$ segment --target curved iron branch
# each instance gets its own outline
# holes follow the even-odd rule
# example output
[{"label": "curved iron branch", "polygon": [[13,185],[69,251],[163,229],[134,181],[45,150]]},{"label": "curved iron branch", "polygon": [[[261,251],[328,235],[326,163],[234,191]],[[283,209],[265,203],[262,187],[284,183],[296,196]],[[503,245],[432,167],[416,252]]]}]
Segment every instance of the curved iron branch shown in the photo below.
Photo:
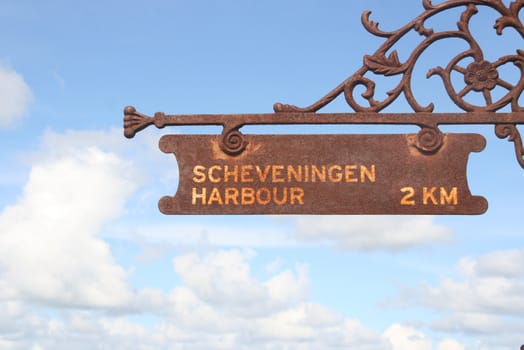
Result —
[{"label": "curved iron branch", "polygon": [[[493,102],[490,91],[500,82],[495,79],[495,86],[490,81],[479,90],[475,88],[464,92],[454,90],[450,77],[451,71],[472,75],[477,74],[480,79],[465,79],[468,86],[479,85],[478,80],[484,80],[482,68],[474,67],[467,69],[459,65],[461,58],[472,57],[476,63],[484,63],[484,55],[481,48],[470,31],[469,26],[470,19],[478,12],[478,6],[488,7],[499,13],[501,17],[496,20],[494,27],[499,36],[507,26],[514,29],[524,38],[524,28],[518,14],[524,6],[524,0],[516,0],[507,7],[501,0],[449,0],[434,6],[430,0],[423,0],[424,12],[400,29],[388,32],[379,29],[379,24],[370,19],[370,11],[364,12],[361,18],[364,28],[373,35],[386,38],[385,42],[380,46],[374,54],[364,56],[364,65],[318,101],[306,107],[299,107],[287,104],[277,103],[273,106],[276,113],[305,112],[317,112],[343,93],[349,106],[356,112],[381,112],[403,93],[414,112],[429,112],[433,110],[433,104],[422,106],[417,102],[411,89],[411,83],[414,66],[423,52],[435,42],[448,38],[460,38],[470,45],[468,49],[451,60],[446,69],[438,67],[429,71],[427,77],[438,74],[443,79],[446,90],[453,102],[464,111],[495,111],[507,105],[511,106],[514,111],[519,110],[518,101],[524,82],[523,61],[520,52],[503,63],[511,62],[521,70],[521,76],[515,87],[508,84],[500,85],[509,90],[505,97]],[[425,26],[426,20],[440,13],[458,7],[466,7],[457,24],[458,30],[437,32]],[[402,79],[395,89],[390,91],[384,100],[375,99],[375,82],[366,76],[367,72],[386,77],[396,75],[402,75]],[[415,31],[424,38],[405,62],[401,62],[396,51],[391,48],[410,31]],[[472,90],[482,92],[486,105],[473,105],[465,101],[464,96]],[[360,96],[367,101],[367,106],[356,101],[354,94],[357,86],[362,86],[366,90]],[[495,71],[503,58],[493,63],[488,62]]]}]

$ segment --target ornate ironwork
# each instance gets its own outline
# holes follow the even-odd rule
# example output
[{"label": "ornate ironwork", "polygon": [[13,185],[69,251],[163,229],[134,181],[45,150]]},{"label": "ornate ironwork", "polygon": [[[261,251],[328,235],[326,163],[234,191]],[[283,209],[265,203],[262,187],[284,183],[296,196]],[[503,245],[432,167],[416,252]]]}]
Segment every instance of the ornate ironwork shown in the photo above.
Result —
[{"label": "ornate ironwork", "polygon": [[[493,27],[500,36],[505,29],[511,28],[524,38],[524,28],[518,14],[524,6],[524,0],[515,0],[507,6],[500,0],[448,0],[434,6],[430,0],[422,0],[424,11],[410,22],[397,30],[388,32],[379,28],[379,24],[370,19],[370,11],[363,12],[361,19],[365,29],[374,35],[385,38],[384,43],[371,55],[364,55],[363,66],[319,100],[305,108],[276,102],[273,107],[275,113],[266,114],[212,115],[168,115],[158,112],[152,117],[137,112],[134,107],[126,107],[124,111],[124,122],[125,136],[131,138],[139,131],[152,124],[160,128],[169,125],[221,125],[225,128],[221,138],[221,149],[227,154],[233,156],[240,155],[247,146],[240,129],[243,125],[264,124],[408,124],[421,126],[416,147],[423,153],[433,153],[439,150],[443,139],[437,126],[444,124],[495,124],[495,134],[500,138],[506,138],[514,144],[517,161],[524,169],[524,148],[517,124],[524,124],[524,111],[518,102],[524,88],[524,50],[517,50],[515,54],[501,57],[494,61],[488,61],[480,45],[470,30],[470,21],[478,12],[480,7],[489,8],[500,14]],[[434,113],[434,103],[421,105],[415,97],[412,86],[414,68],[421,55],[435,43],[448,38],[459,39],[467,43],[467,49],[457,55],[444,67],[436,67],[429,70],[426,77],[440,76],[450,100],[464,112],[460,113]],[[437,31],[427,26],[427,19],[454,8],[464,8],[457,23],[457,30]],[[421,35],[422,39],[405,61],[401,61],[394,47],[404,36],[413,31]],[[387,97],[380,101],[375,95],[376,82],[369,78],[373,74],[383,78],[400,75],[400,82],[387,93]],[[317,112],[342,94],[353,113],[319,113]],[[408,114],[394,114],[381,112],[403,94],[414,113]],[[500,74],[500,67],[510,63],[521,72],[517,82],[513,84],[503,79]],[[462,74],[465,86],[457,90],[453,84],[452,73]],[[476,105],[465,98],[474,93],[481,94],[482,103]],[[496,101],[492,92],[497,87],[506,90],[505,94]],[[364,88],[361,96],[366,103],[362,104],[357,101],[356,92]],[[497,112],[505,107],[511,109],[510,113]]]},{"label": "ornate ironwork", "polygon": [[[486,111],[495,111],[509,104],[514,112],[523,111],[517,103],[524,87],[524,51],[518,50],[516,54],[502,57],[494,62],[486,61],[482,49],[470,31],[470,20],[478,11],[477,5],[490,7],[500,13],[502,17],[497,20],[494,27],[500,36],[505,28],[512,27],[522,36],[524,36],[524,28],[518,16],[520,10],[524,5],[524,0],[513,1],[507,8],[501,0],[450,0],[434,6],[430,0],[423,0],[425,11],[405,26],[395,31],[387,32],[380,30],[377,22],[370,20],[371,11],[364,12],[361,19],[365,28],[374,35],[387,38],[374,54],[364,56],[364,65],[324,97],[313,104],[305,108],[279,103],[274,104],[274,112],[316,112],[331,102],[343,93],[349,106],[356,112],[379,112],[392,103],[403,93],[409,104],[415,112],[431,112],[435,108],[433,103],[423,106],[418,103],[414,96],[411,85],[413,70],[420,56],[432,45],[438,41],[449,38],[460,38],[469,44],[469,48],[452,59],[445,68],[439,67],[429,70],[427,77],[437,75],[442,78],[447,92],[456,105],[467,112]],[[466,7],[457,24],[458,30],[437,32],[425,26],[426,20],[444,11],[461,6]],[[401,80],[396,87],[388,92],[388,97],[381,101],[375,99],[375,82],[365,76],[369,72],[386,77],[401,74]],[[390,51],[398,41],[411,31],[415,31],[424,37],[405,62],[401,62],[396,50]],[[511,62],[520,69],[521,76],[517,84],[513,85],[499,77],[497,67]],[[486,102],[484,106],[474,105],[465,101],[464,97],[471,91],[482,92]],[[451,79],[452,70],[463,74],[466,87],[459,91],[454,88]],[[508,90],[507,94],[497,101],[493,101],[490,93],[497,85]],[[358,103],[354,96],[357,86],[362,86],[366,89],[362,96],[370,105],[365,106]],[[464,67],[459,63],[468,57],[475,61]]]}]

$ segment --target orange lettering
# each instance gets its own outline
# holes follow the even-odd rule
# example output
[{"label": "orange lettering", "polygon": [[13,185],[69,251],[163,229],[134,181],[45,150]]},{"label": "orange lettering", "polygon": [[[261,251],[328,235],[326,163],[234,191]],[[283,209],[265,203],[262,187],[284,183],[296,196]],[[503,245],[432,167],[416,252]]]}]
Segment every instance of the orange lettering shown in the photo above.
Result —
[{"label": "orange lettering", "polygon": [[304,190],[302,188],[298,187],[291,187],[290,190],[290,202],[292,205],[295,204],[295,200],[298,204],[303,205],[304,203],[303,198],[304,194]]},{"label": "orange lettering", "polygon": [[192,180],[196,183],[201,183],[205,182],[206,178],[205,172],[204,172],[206,168],[204,166],[200,165],[196,165],[193,169],[193,174],[195,175]]},{"label": "orange lettering", "polygon": [[346,165],[345,168],[345,181],[353,183],[354,182],[358,182],[358,178],[354,177],[355,174],[354,173],[356,170],[356,165]]},{"label": "orange lettering", "polygon": [[376,169],[375,165],[371,165],[371,167],[370,169],[365,166],[360,166],[360,168],[361,182],[365,182],[367,177],[369,182],[370,182],[374,183],[376,180]]},{"label": "orange lettering", "polygon": [[200,204],[205,205],[206,205],[206,188],[202,188],[202,192],[201,193],[197,193],[197,189],[198,188],[194,187],[192,189],[192,205],[196,205],[197,203],[197,199],[200,199],[202,203]]},{"label": "orange lettering", "polygon": [[213,188],[209,197],[208,202],[207,204],[210,205],[214,203],[215,202],[220,205],[223,205],[223,201],[218,188],[214,187],[216,188]]},{"label": "orange lettering", "polygon": [[256,171],[259,179],[260,179],[261,182],[266,182],[267,178],[269,173],[270,167],[269,165],[265,166],[263,172],[260,167],[260,166],[257,165],[255,168]]},{"label": "orange lettering", "polygon": [[288,188],[286,187],[282,188],[282,195],[280,199],[279,200],[277,196],[278,194],[278,189],[279,188],[275,187],[273,189],[273,199],[276,204],[280,206],[283,205],[287,202],[287,198]]},{"label": "orange lettering", "polygon": [[208,177],[210,182],[214,183],[218,183],[222,180],[221,179],[220,177],[215,177],[213,174],[213,173],[216,169],[218,171],[222,170],[222,167],[218,165],[214,165],[210,167],[208,171]]},{"label": "orange lettering", "polygon": [[256,195],[257,203],[262,205],[266,205],[270,203],[271,199],[271,192],[266,188],[261,188],[257,190]]},{"label": "orange lettering", "polygon": [[255,191],[253,188],[247,187],[242,187],[241,192],[241,204],[244,205],[251,205],[255,203]]},{"label": "orange lettering", "polygon": [[342,167],[338,165],[334,165],[328,168],[328,177],[330,182],[336,183],[342,181]]},{"label": "orange lettering", "polygon": [[275,183],[279,183],[284,182],[284,178],[282,176],[282,171],[284,168],[284,166],[282,165],[273,165],[272,168],[272,182]]},{"label": "orange lettering", "polygon": [[238,183],[238,165],[235,165],[231,171],[229,170],[229,166],[225,165],[224,168],[224,182],[229,182],[229,178],[231,177],[233,178],[233,182]]},{"label": "orange lettering", "polygon": [[252,176],[251,171],[253,168],[253,166],[251,165],[245,165],[241,166],[241,182],[244,183],[250,183],[254,181],[253,177]]},{"label": "orange lettering", "polygon": [[233,188],[227,187],[225,190],[225,204],[228,205],[229,205],[231,201],[233,204],[237,205],[239,204],[238,200],[239,194],[239,192],[237,188]]}]

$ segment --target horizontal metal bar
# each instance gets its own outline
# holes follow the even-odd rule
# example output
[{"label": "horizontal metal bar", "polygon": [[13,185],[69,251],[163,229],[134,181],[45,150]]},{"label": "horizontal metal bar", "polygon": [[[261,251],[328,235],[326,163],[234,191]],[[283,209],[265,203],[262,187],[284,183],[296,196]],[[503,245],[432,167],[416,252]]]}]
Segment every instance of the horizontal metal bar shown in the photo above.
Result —
[{"label": "horizontal metal bar", "polygon": [[423,112],[413,113],[371,113],[367,112],[349,113],[320,113],[296,112],[257,114],[189,114],[167,115],[159,111],[152,117],[137,112],[134,107],[129,106],[124,109],[124,127],[126,137],[132,138],[136,133],[150,125],[154,125],[159,128],[167,126],[184,126],[219,125],[229,128],[238,128],[248,125],[289,125],[300,124],[304,125],[327,124],[356,124],[371,125],[376,124],[399,125],[416,125],[422,127],[435,127],[439,125],[484,124],[524,124],[524,112],[503,113],[491,112],[445,113],[427,113]]},{"label": "horizontal metal bar", "polygon": [[381,113],[304,113],[240,114],[218,115],[203,114],[187,115],[166,115],[161,118],[160,124],[164,126],[203,125],[259,125],[282,124],[302,124],[306,125],[319,124],[404,124],[409,125],[432,126],[448,124],[524,124],[524,113],[495,113],[484,112],[480,113],[413,113],[409,114]]}]

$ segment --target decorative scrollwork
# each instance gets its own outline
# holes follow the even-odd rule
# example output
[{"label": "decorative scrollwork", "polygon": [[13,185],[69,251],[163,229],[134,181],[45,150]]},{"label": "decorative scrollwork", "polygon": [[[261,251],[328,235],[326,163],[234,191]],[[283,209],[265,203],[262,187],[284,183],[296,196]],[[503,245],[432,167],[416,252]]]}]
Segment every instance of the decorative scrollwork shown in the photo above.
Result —
[{"label": "decorative scrollwork", "polygon": [[423,127],[419,132],[415,140],[414,145],[420,152],[428,155],[436,153],[442,146],[444,141],[444,136],[438,128],[434,127]]},{"label": "decorative scrollwork", "polygon": [[246,148],[248,143],[245,139],[243,134],[237,129],[240,127],[227,128],[229,127],[224,127],[223,134],[222,132],[221,138],[220,147],[223,152],[229,155],[234,156],[241,154]]},{"label": "decorative scrollwork", "polygon": [[500,139],[508,138],[508,141],[514,143],[516,157],[518,161],[522,168],[524,168],[524,149],[522,139],[516,125],[512,124],[496,124],[495,127],[495,133]]},{"label": "decorative scrollwork", "polygon": [[[469,48],[452,59],[445,68],[437,67],[429,70],[427,77],[437,75],[442,78],[446,91],[454,103],[466,112],[496,111],[510,104],[512,111],[523,111],[518,104],[518,100],[524,88],[524,52],[519,49],[515,55],[504,56],[493,62],[487,61],[481,48],[470,31],[470,20],[478,11],[478,6],[488,7],[498,12],[501,16],[495,23],[494,28],[499,36],[507,26],[514,29],[524,38],[524,28],[518,14],[524,6],[524,0],[515,0],[508,7],[500,0],[449,0],[434,6],[430,0],[423,0],[424,12],[412,21],[396,31],[388,32],[381,30],[378,23],[370,20],[370,11],[364,12],[361,19],[365,29],[374,35],[386,38],[386,40],[373,55],[365,55],[363,66],[320,100],[307,107],[300,107],[279,103],[274,104],[274,112],[316,112],[328,104],[343,93],[349,106],[356,112],[379,112],[388,106],[402,94],[415,112],[432,112],[435,107],[432,103],[426,106],[420,105],[415,98],[411,86],[412,76],[415,65],[422,53],[435,42],[448,38],[458,38],[468,43]],[[459,7],[465,7],[455,30],[437,32],[425,26],[426,20],[444,11]],[[423,36],[423,40],[413,51],[405,62],[400,61],[397,51],[391,49],[404,35],[413,30]],[[375,96],[375,82],[365,75],[371,73],[386,77],[401,74],[401,79],[397,86],[388,92],[386,99],[378,100]],[[514,85],[500,78],[498,68],[510,62],[521,71],[519,81]],[[452,71],[463,75],[466,86],[459,91],[455,90],[451,78]],[[475,105],[465,100],[466,95],[471,92],[481,92],[485,103],[479,105]],[[495,102],[490,92],[497,86],[507,90],[506,94]],[[357,87],[364,87],[362,98],[367,101],[367,105],[357,102],[354,95]],[[466,57],[474,61],[465,67],[461,63]]]}]

